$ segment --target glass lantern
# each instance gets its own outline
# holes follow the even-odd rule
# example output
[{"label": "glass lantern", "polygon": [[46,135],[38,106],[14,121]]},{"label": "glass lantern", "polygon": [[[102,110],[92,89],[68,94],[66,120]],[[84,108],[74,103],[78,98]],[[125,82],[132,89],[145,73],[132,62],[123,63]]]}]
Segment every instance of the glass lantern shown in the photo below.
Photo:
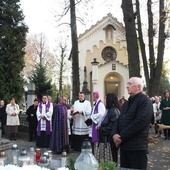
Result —
[{"label": "glass lantern", "polygon": [[36,150],[36,161],[37,163],[40,162],[41,154],[41,150],[42,149],[38,148]]},{"label": "glass lantern", "polygon": [[49,162],[47,156],[43,154],[43,156],[42,154],[40,158],[40,162],[38,162],[38,164],[41,168],[46,167],[44,168],[48,168],[49,164]]},{"label": "glass lantern", "polygon": [[77,159],[74,165],[74,168],[77,170],[98,170],[99,166],[99,165],[96,159],[92,153],[92,149],[91,144],[87,139],[82,143],[81,152],[81,153]]},{"label": "glass lantern", "polygon": [[29,165],[30,161],[30,158],[27,154],[27,153],[26,149],[22,149],[22,150],[18,158],[18,165],[21,166],[25,166]]},{"label": "glass lantern", "polygon": [[0,152],[0,166],[5,166],[6,162],[7,159],[6,154],[5,152]]},{"label": "glass lantern", "polygon": [[17,144],[13,144],[12,147],[11,151],[12,155],[11,154],[12,158],[12,163],[15,165],[17,165],[18,161],[18,157],[19,151]]},{"label": "glass lantern", "polygon": [[61,155],[60,159],[61,163],[61,167],[66,167],[67,165],[67,159],[68,159],[66,151],[64,150]]},{"label": "glass lantern", "polygon": [[52,151],[50,149],[48,152],[47,150],[49,157],[49,163],[50,165],[53,157]]},{"label": "glass lantern", "polygon": [[30,160],[30,165],[34,165],[35,163],[36,158],[36,154],[35,150],[33,146],[30,146],[29,154]]},{"label": "glass lantern", "polygon": [[47,158],[48,163],[49,161],[49,156],[48,152],[44,152],[43,156],[44,154]]}]

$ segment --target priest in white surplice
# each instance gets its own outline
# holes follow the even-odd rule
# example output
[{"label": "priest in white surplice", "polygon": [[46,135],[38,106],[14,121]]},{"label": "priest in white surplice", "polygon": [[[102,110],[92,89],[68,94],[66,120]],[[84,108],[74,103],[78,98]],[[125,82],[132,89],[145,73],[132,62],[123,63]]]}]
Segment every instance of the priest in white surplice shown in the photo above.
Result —
[{"label": "priest in white surplice", "polygon": [[76,151],[81,151],[81,146],[84,139],[88,138],[89,134],[89,128],[85,123],[85,119],[86,121],[87,117],[90,117],[91,111],[91,104],[87,99],[86,101],[85,96],[83,92],[80,92],[79,95],[79,100],[75,101],[74,106],[74,112],[75,114],[73,116],[73,125],[72,130],[73,134],[72,149],[74,149]]},{"label": "priest in white surplice", "polygon": [[52,128],[52,119],[53,109],[53,105],[52,103],[48,101],[48,97],[47,95],[43,95],[42,98],[42,102],[39,103],[36,114],[37,114],[38,123],[37,130],[37,134],[36,145],[37,147],[48,148],[49,146],[51,136]]}]

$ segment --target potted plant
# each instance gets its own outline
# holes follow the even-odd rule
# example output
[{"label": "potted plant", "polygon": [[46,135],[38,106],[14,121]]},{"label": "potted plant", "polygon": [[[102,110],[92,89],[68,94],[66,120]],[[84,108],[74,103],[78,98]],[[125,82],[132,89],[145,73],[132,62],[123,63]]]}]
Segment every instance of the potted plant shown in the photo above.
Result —
[{"label": "potted plant", "polygon": [[70,170],[75,170],[74,165],[74,164],[76,160],[71,157],[68,158],[67,166],[69,169]]},{"label": "potted plant", "polygon": [[99,170],[116,170],[117,164],[117,163],[110,161],[106,162],[101,162],[99,166]]}]

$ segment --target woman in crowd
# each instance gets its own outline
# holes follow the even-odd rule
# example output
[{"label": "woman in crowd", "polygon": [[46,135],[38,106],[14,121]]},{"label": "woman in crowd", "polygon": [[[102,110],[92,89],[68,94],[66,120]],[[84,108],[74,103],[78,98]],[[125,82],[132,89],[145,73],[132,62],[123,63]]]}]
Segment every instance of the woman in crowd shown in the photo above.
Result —
[{"label": "woman in crowd", "polygon": [[99,134],[99,142],[98,146],[95,147],[94,152],[95,156],[99,162],[106,161],[110,161],[117,162],[118,156],[118,150],[115,145],[112,138],[111,137],[111,132],[115,122],[118,117],[119,117],[120,113],[120,104],[117,97],[114,93],[108,93],[106,97],[106,112],[102,118],[101,119],[97,127]]},{"label": "woman in crowd", "polygon": [[10,104],[8,104],[6,108],[7,118],[7,122],[6,124],[8,128],[8,132],[9,134],[10,140],[16,140],[16,137],[18,133],[18,126],[20,125],[19,118],[19,105],[15,103],[15,98],[13,97],[12,96]]},{"label": "woman in crowd", "polygon": [[[165,92],[164,95],[165,98],[161,101],[160,110],[161,108],[162,112],[161,123],[165,125],[170,125],[170,105],[169,92]],[[165,140],[170,140],[170,129],[164,129],[164,132]]]},{"label": "woman in crowd", "polygon": [[162,130],[157,130],[157,124],[159,124],[161,119],[162,113],[162,111],[160,109],[160,101],[159,97],[155,96],[155,103],[153,103],[153,107],[154,117],[155,131],[155,137],[162,137]]}]

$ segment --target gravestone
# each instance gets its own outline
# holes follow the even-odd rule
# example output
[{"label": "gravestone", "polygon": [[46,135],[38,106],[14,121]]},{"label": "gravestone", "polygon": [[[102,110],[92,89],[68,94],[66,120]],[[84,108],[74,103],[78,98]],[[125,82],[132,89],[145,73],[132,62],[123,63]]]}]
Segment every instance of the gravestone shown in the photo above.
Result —
[{"label": "gravestone", "polygon": [[27,87],[28,87],[27,100],[27,108],[30,108],[28,107],[32,105],[35,98],[35,84],[33,83],[29,83]]},{"label": "gravestone", "polygon": [[12,148],[12,144],[10,140],[4,139],[2,137],[2,132],[1,125],[1,121],[0,123],[0,152],[4,151],[7,152]]}]

